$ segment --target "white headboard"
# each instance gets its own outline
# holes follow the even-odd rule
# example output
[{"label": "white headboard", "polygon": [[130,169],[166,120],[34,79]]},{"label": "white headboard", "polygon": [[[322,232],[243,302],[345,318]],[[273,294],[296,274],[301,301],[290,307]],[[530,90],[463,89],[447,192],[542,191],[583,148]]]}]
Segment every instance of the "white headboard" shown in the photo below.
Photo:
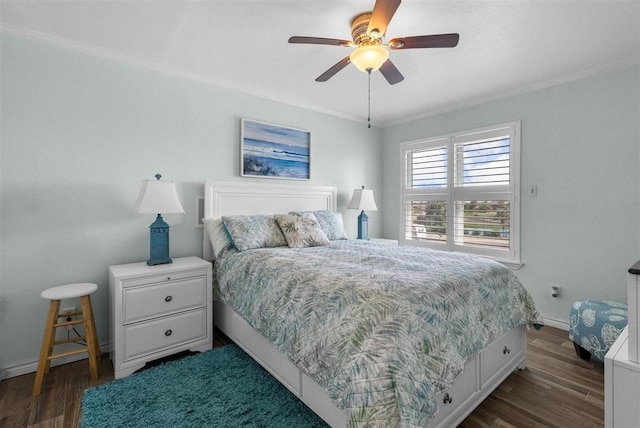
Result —
[{"label": "white headboard", "polygon": [[[305,211],[325,210],[336,211],[337,205],[337,188],[328,186],[315,186],[251,182],[241,181],[233,182],[205,181],[204,186],[204,218],[219,217],[226,215],[246,215],[287,213],[291,211]],[[203,240],[203,258],[208,261],[213,259],[211,243],[205,230]]]}]

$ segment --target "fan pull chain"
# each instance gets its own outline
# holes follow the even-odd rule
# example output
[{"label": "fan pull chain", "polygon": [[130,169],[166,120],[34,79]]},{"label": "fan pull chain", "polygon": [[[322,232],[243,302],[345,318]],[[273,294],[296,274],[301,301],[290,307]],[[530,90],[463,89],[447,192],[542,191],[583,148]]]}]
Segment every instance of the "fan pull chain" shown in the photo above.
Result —
[{"label": "fan pull chain", "polygon": [[370,114],[371,108],[371,68],[367,69],[368,75],[368,117],[367,119],[368,123],[368,127],[370,130],[371,126]]}]

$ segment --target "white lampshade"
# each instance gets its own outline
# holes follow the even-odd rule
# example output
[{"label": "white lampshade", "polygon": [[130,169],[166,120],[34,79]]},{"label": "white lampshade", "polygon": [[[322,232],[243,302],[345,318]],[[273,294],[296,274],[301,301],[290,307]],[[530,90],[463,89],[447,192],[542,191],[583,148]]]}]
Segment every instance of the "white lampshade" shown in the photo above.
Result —
[{"label": "white lampshade", "polygon": [[364,45],[360,46],[351,53],[350,60],[360,70],[364,72],[377,70],[389,59],[389,52],[383,47],[378,44],[373,44],[369,45]]},{"label": "white lampshade", "polygon": [[347,207],[349,209],[354,209],[362,211],[368,210],[369,211],[373,211],[377,210],[377,208],[372,190],[362,188],[364,189],[354,189],[352,197]]},{"label": "white lampshade", "polygon": [[181,213],[185,213],[177,194],[175,183],[172,181],[162,181],[158,180],[143,180],[143,184],[135,205],[135,212],[141,214],[152,213],[159,214],[163,213],[168,214]]}]

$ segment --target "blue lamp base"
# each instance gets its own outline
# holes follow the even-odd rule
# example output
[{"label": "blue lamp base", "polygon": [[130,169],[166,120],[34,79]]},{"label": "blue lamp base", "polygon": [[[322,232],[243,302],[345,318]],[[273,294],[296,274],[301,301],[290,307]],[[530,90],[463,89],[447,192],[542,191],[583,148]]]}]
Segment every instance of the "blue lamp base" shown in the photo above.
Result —
[{"label": "blue lamp base", "polygon": [[363,210],[359,216],[358,217],[358,234],[357,239],[368,240],[369,240],[368,229],[368,217]]},{"label": "blue lamp base", "polygon": [[169,256],[169,230],[170,226],[163,220],[160,214],[158,214],[155,221],[149,226],[150,232],[150,258],[146,261],[149,266],[155,265],[172,263],[172,260]]}]

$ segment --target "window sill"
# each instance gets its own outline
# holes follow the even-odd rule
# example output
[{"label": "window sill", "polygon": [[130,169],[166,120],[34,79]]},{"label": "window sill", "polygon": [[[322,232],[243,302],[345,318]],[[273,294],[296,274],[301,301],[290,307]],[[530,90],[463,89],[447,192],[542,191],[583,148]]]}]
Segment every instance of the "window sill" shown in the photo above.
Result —
[{"label": "window sill", "polygon": [[518,270],[525,264],[521,262],[496,259],[492,259],[504,265],[513,270]]},{"label": "window sill", "polygon": [[[512,260],[503,259],[482,254],[474,253],[466,251],[462,251],[456,250],[464,254],[470,254],[492,260],[504,265],[512,270],[519,270],[524,264],[523,262]],[[451,252],[443,246],[442,248],[426,246],[427,245],[412,244],[407,240],[401,241],[399,241],[399,245],[408,245],[429,248],[440,251]]]}]

